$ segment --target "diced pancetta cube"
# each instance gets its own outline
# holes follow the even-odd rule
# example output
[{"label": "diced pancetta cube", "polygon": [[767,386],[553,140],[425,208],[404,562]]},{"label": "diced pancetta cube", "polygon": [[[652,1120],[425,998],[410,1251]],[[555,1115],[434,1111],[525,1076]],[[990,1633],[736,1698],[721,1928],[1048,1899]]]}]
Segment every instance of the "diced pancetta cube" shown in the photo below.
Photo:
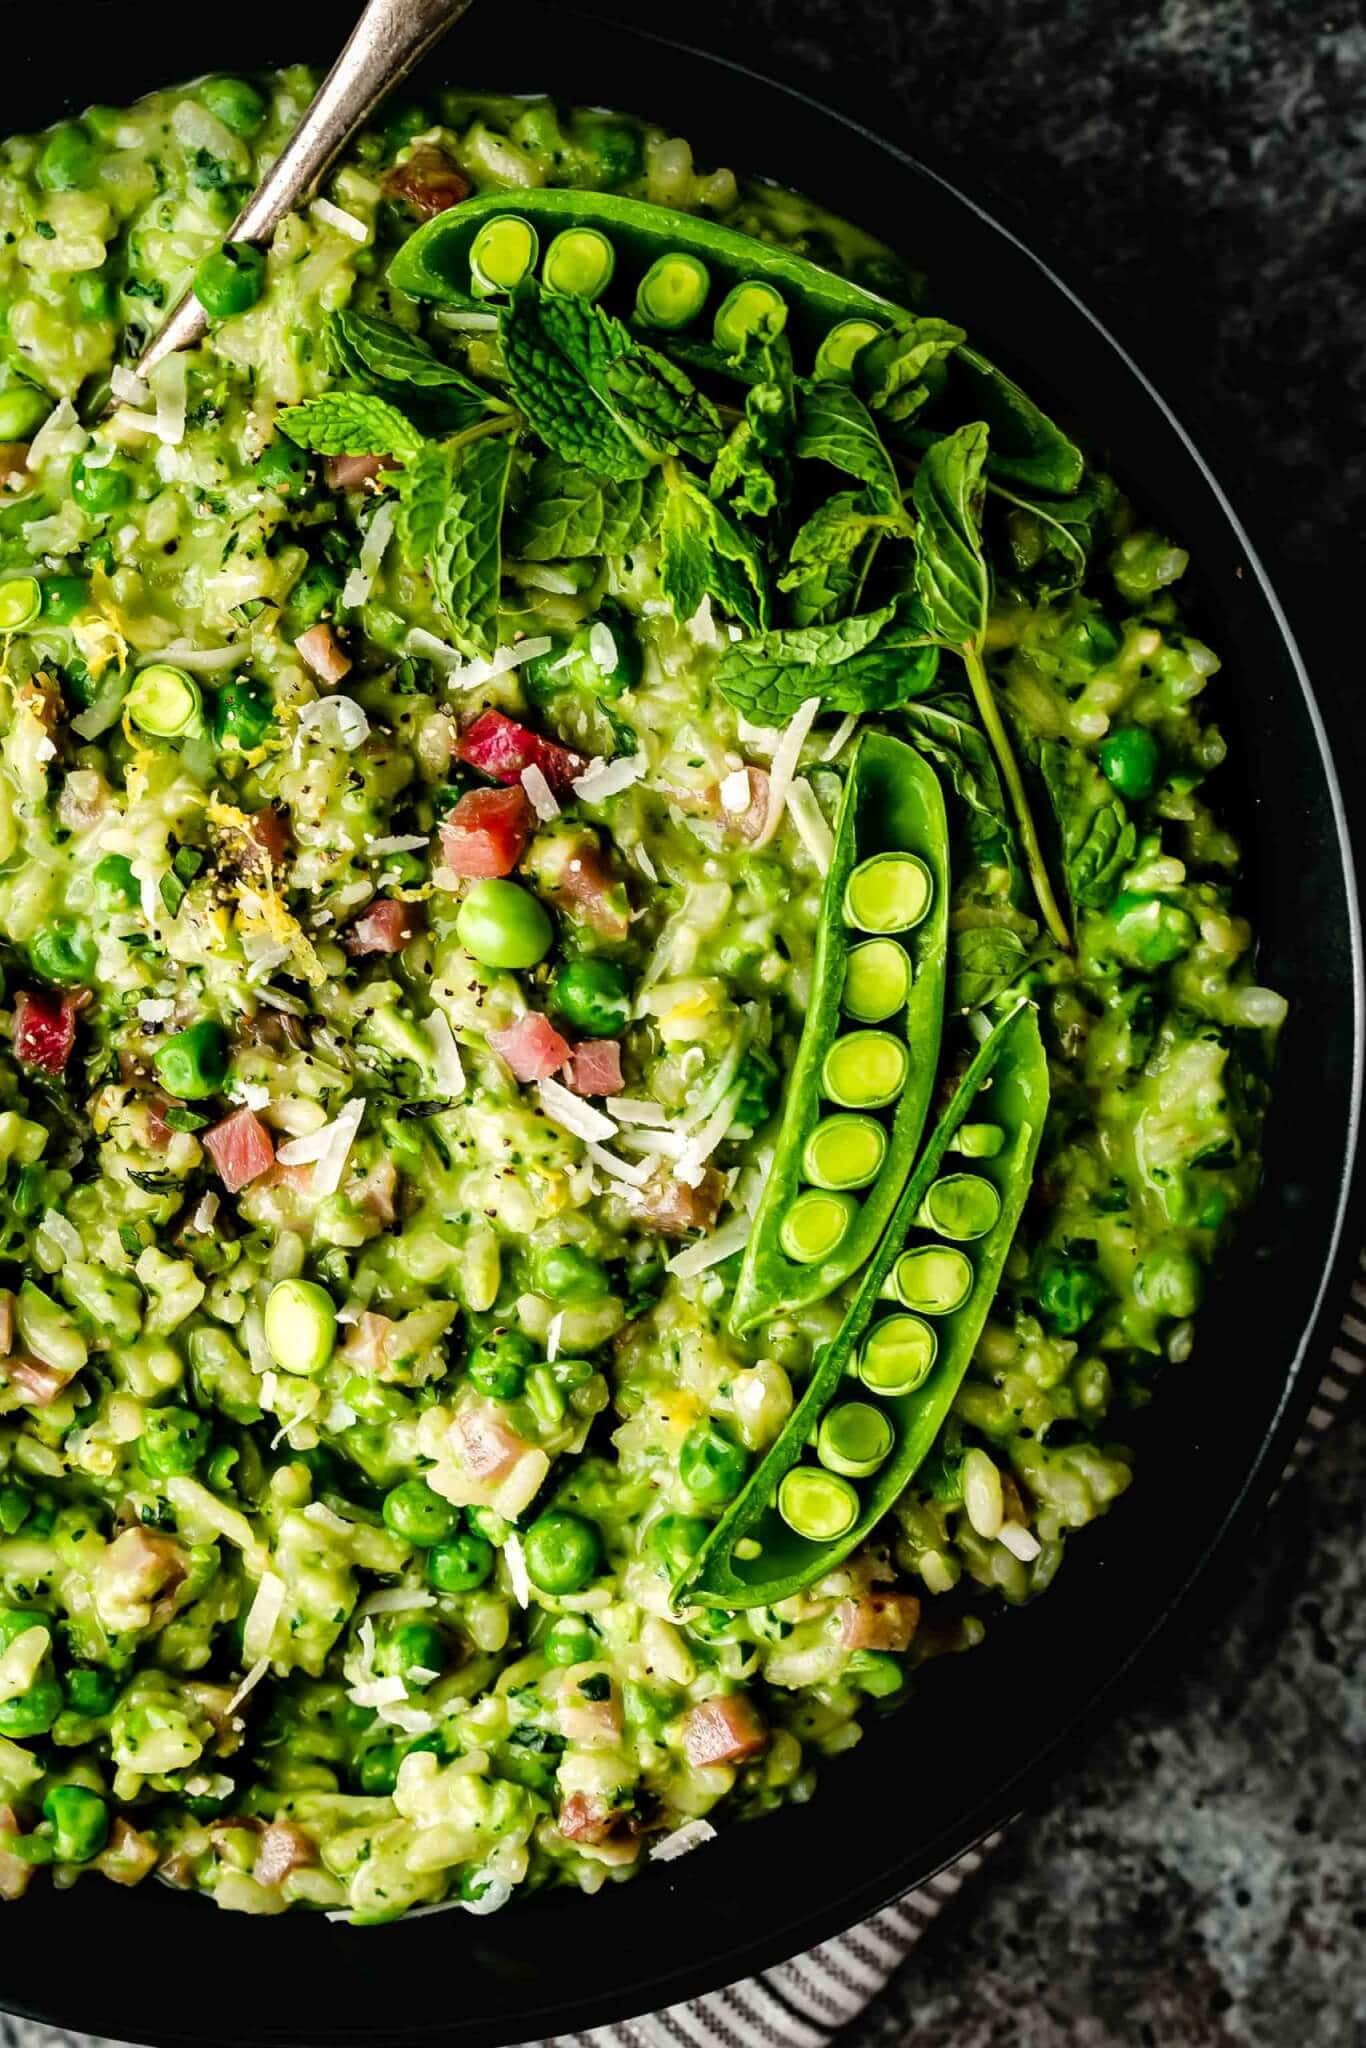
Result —
[{"label": "diced pancetta cube", "polygon": [[267,1826],[261,1837],[253,1869],[254,1881],[265,1887],[277,1886],[296,1870],[306,1867],[317,1861],[317,1849],[312,1839],[299,1828],[290,1823],[276,1821]]},{"label": "diced pancetta cube", "polygon": [[571,918],[588,926],[596,935],[609,940],[621,940],[628,934],[630,923],[630,900],[623,880],[615,873],[610,860],[591,833],[559,843],[543,863],[538,862],[538,880],[551,901]]},{"label": "diced pancetta cube", "polygon": [[[23,1896],[35,1872],[35,1866],[10,1852],[0,1849],[0,1901],[15,1901]],[[13,1808],[6,1803],[0,1806],[0,1829],[17,1835],[22,1832]]]},{"label": "diced pancetta cube", "polygon": [[757,1710],[746,1694],[734,1693],[713,1697],[691,1708],[682,1721],[682,1740],[686,1758],[694,1767],[742,1762],[761,1752],[767,1744],[767,1732]]},{"label": "diced pancetta cube", "polygon": [[425,220],[463,201],[472,189],[470,182],[442,150],[434,145],[423,143],[413,148],[406,159],[389,170],[380,183],[385,195],[407,204],[419,218]]},{"label": "diced pancetta cube", "polygon": [[567,795],[574,779],[583,774],[588,764],[584,756],[545,737],[499,711],[491,709],[480,713],[458,738],[455,751],[458,758],[495,781],[509,785],[519,783],[524,770],[532,766],[539,768],[554,795]]},{"label": "diced pancetta cube", "polygon": [[416,934],[420,925],[420,913],[415,905],[382,897],[369,905],[342,933],[342,943],[346,951],[354,957],[376,954],[391,955],[399,953]]},{"label": "diced pancetta cube", "polygon": [[637,1218],[643,1228],[671,1237],[684,1237],[695,1231],[710,1230],[714,1224],[725,1192],[724,1177],[713,1168],[707,1166],[697,1187],[691,1187],[663,1172],[645,1185]]},{"label": "diced pancetta cube", "polygon": [[489,1032],[489,1043],[520,1083],[529,1083],[549,1078],[557,1073],[570,1057],[570,1046],[544,1016],[536,1012],[528,1012],[510,1027]]},{"label": "diced pancetta cube", "polygon": [[63,1072],[74,1044],[76,1019],[81,1000],[75,991],[44,990],[22,991],[16,996],[14,1018],[14,1052],[20,1063],[53,1075]]},{"label": "diced pancetta cube", "polygon": [[624,1086],[621,1064],[621,1049],[618,1040],[584,1040],[571,1049],[567,1065],[567,1082],[572,1091],[584,1097],[609,1096],[619,1093]]},{"label": "diced pancetta cube", "polygon": [[919,1621],[920,1602],[914,1594],[868,1588],[856,1598],[844,1601],[839,1609],[841,1643],[848,1649],[900,1653],[909,1647]]},{"label": "diced pancetta cube", "polygon": [[471,1478],[486,1485],[495,1485],[511,1471],[529,1447],[508,1426],[494,1406],[483,1402],[474,1402],[457,1409],[452,1422],[452,1430],[461,1464]]},{"label": "diced pancetta cube", "polygon": [[25,1405],[37,1408],[49,1407],[73,1377],[72,1373],[23,1355],[7,1357],[0,1362],[0,1380],[9,1385],[17,1392]]},{"label": "diced pancetta cube", "polygon": [[157,1848],[149,1838],[120,1817],[116,1817],[111,1824],[109,1837],[104,1849],[95,1860],[95,1867],[109,1880],[126,1888],[134,1887],[150,1874],[157,1864]]},{"label": "diced pancetta cube", "polygon": [[585,1697],[580,1688],[581,1681],[577,1674],[566,1679],[558,1698],[556,1712],[559,1732],[566,1742],[592,1749],[611,1747],[620,1741],[623,1729],[622,1706],[615,1687],[601,1700]]},{"label": "diced pancetta cube", "polygon": [[327,458],[324,465],[324,481],[329,488],[342,491],[356,490],[371,482],[383,472],[395,469],[399,466],[393,456],[380,454],[342,455]]},{"label": "diced pancetta cube", "polygon": [[439,828],[445,864],[456,876],[478,879],[506,876],[516,867],[535,828],[535,814],[519,783],[509,787],[471,790],[461,797]]},{"label": "diced pancetta cube", "polygon": [[253,1111],[243,1107],[203,1133],[202,1141],[226,1190],[235,1193],[267,1171],[274,1163],[274,1147],[269,1131]]},{"label": "diced pancetta cube", "polygon": [[338,685],[352,669],[351,658],[346,654],[331,626],[324,622],[310,628],[294,642],[295,650],[319,680],[330,686]]}]

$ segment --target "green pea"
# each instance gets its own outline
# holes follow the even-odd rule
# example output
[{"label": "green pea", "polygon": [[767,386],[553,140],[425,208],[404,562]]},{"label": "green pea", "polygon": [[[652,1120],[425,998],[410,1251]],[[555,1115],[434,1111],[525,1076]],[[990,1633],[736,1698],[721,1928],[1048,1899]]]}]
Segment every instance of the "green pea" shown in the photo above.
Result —
[{"label": "green pea", "polygon": [[763,280],[748,280],[735,286],[727,295],[718,309],[714,323],[714,344],[727,355],[739,356],[751,338],[775,339],[787,323],[788,307],[775,287]]},{"label": "green pea", "polygon": [[112,319],[116,311],[116,293],[112,281],[99,270],[76,274],[72,285],[77,310],[85,319],[100,320]]},{"label": "green pea", "polygon": [[36,169],[37,179],[43,190],[50,193],[60,193],[88,189],[94,182],[98,171],[99,153],[90,135],[80,122],[64,123],[50,131],[39,154]]},{"label": "green pea", "polygon": [[101,858],[93,872],[93,880],[105,905],[110,908],[135,906],[140,900],[139,886],[128,857],[120,854],[109,854]]},{"label": "green pea", "polygon": [[565,1616],[557,1620],[547,1633],[542,1646],[543,1653],[550,1666],[564,1668],[593,1660],[598,1651],[599,1643],[596,1633],[588,1623],[576,1616]]},{"label": "green pea", "polygon": [[1108,1298],[1108,1289],[1097,1268],[1090,1262],[1061,1253],[1054,1253],[1042,1263],[1036,1284],[1036,1295],[1041,1313],[1053,1332],[1064,1337],[1076,1336],[1083,1330]]},{"label": "green pea", "polygon": [[868,933],[883,935],[911,930],[927,916],[933,893],[933,881],[927,865],[915,855],[886,851],[863,860],[849,875],[844,892],[843,916],[846,923]]},{"label": "green pea", "polygon": [[342,578],[327,561],[318,560],[309,562],[291,591],[287,610],[290,633],[296,637],[309,627],[333,615],[343,587]]},{"label": "green pea", "polygon": [[47,394],[28,384],[18,384],[0,393],[0,441],[28,441],[52,411],[52,401]]},{"label": "green pea", "polygon": [[886,1031],[860,1029],[836,1038],[827,1050],[822,1068],[822,1088],[825,1095],[841,1107],[857,1110],[888,1106],[903,1091],[910,1065],[906,1044]]},{"label": "green pea", "polygon": [[857,1214],[858,1204],[851,1194],[813,1186],[799,1194],[784,1214],[779,1230],[779,1243],[786,1256],[800,1265],[814,1265],[833,1255],[847,1236]]},{"label": "green pea", "polygon": [[384,1797],[392,1793],[396,1786],[401,1757],[393,1744],[381,1744],[365,1749],[357,1759],[355,1767],[356,1777],[361,1791],[369,1796]]},{"label": "green pea", "polygon": [[427,1575],[429,1584],[438,1592],[452,1594],[474,1590],[486,1583],[492,1574],[495,1560],[495,1549],[485,1538],[472,1530],[463,1530],[428,1550]]},{"label": "green pea", "polygon": [[275,1363],[287,1372],[306,1377],[320,1372],[329,1361],[336,1343],[336,1310],[330,1295],[318,1283],[297,1278],[288,1278],[277,1283],[268,1298],[264,1314],[264,1337]]},{"label": "green pea", "polygon": [[894,1435],[891,1423],[882,1410],[862,1401],[845,1401],[834,1405],[821,1420],[817,1436],[817,1458],[827,1469],[850,1478],[868,1477],[884,1463],[893,1446]]},{"label": "green pea", "polygon": [[441,1672],[449,1661],[446,1637],[436,1625],[423,1621],[410,1621],[397,1626],[381,1649],[381,1661],[393,1672],[406,1678],[418,1671]]},{"label": "green pea", "polygon": [[36,1626],[51,1628],[52,1618],[47,1612],[31,1608],[0,1606],[0,1652],[5,1649],[22,1635]]},{"label": "green pea", "polygon": [[138,1447],[139,1462],[150,1475],[157,1477],[192,1473],[209,1449],[210,1427],[205,1418],[184,1407],[173,1406],[150,1411]]},{"label": "green pea", "polygon": [[641,280],[636,297],[636,316],[641,323],[676,332],[688,325],[700,314],[710,290],[710,275],[702,261],[689,252],[673,251],[658,257]]},{"label": "green pea", "polygon": [[842,1004],[847,1013],[858,1021],[867,1024],[878,1024],[899,1013],[906,1006],[911,984],[911,961],[903,946],[892,938],[874,938],[851,948],[847,956]]},{"label": "green pea", "polygon": [[699,1516],[668,1512],[652,1526],[649,1540],[652,1553],[670,1580],[676,1579],[692,1560],[710,1533],[711,1524]]},{"label": "green pea", "polygon": [[532,1262],[532,1278],[535,1291],[554,1301],[576,1304],[599,1300],[610,1291],[610,1282],[605,1268],[574,1244],[544,1247],[535,1253]]},{"label": "green pea", "polygon": [[847,1190],[868,1186],[879,1174],[888,1149],[886,1129],[874,1119],[865,1115],[843,1112],[820,1120],[811,1132],[803,1151],[803,1173],[818,1189]]},{"label": "green pea", "polygon": [[185,671],[168,664],[155,662],[139,671],[125,699],[124,707],[133,724],[141,731],[155,738],[175,738],[199,732],[202,702],[198,684]]},{"label": "green pea", "polygon": [[850,1481],[830,1471],[800,1464],[786,1473],[778,1488],[777,1507],[781,1519],[800,1536],[817,1543],[832,1542],[845,1534],[855,1525],[859,1510],[859,1496]]},{"label": "green pea", "polygon": [[466,1369],[471,1380],[481,1391],[497,1399],[510,1400],[518,1398],[523,1390],[526,1374],[536,1355],[532,1342],[519,1330],[495,1330],[479,1344],[471,1354]]},{"label": "green pea", "polygon": [[35,973],[48,982],[61,986],[74,986],[87,983],[94,973],[97,960],[97,949],[93,940],[71,918],[61,918],[43,927],[29,943],[29,959]]},{"label": "green pea", "polygon": [[55,1678],[43,1676],[36,1679],[25,1693],[0,1703],[0,1734],[20,1741],[47,1734],[63,1708],[62,1688]]},{"label": "green pea", "polygon": [[59,1863],[84,1863],[98,1855],[107,1843],[110,1823],[107,1806],[99,1794],[80,1785],[63,1785],[52,1788],[43,1802],[44,1817],[52,1825],[54,1856]]},{"label": "green pea", "polygon": [[218,1093],[226,1082],[228,1065],[228,1039],[223,1026],[213,1020],[202,1020],[167,1039],[153,1056],[153,1064],[163,1088],[170,1094],[184,1100],[202,1099]]},{"label": "green pea", "polygon": [[307,482],[310,466],[310,454],[281,435],[277,435],[265,448],[255,465],[256,480],[265,487],[287,496],[304,488]]},{"label": "green pea", "polygon": [[685,1438],[679,1452],[679,1473],[685,1487],[703,1505],[721,1507],[733,1498],[743,1486],[748,1467],[747,1453],[715,1421],[694,1426]]},{"label": "green pea", "polygon": [[195,272],[194,293],[210,323],[225,320],[250,310],[261,298],[265,282],[265,259],[261,250],[251,243],[226,243],[203,260]]},{"label": "green pea", "polygon": [[596,1575],[602,1563],[601,1541],[596,1527],[579,1515],[563,1510],[552,1510],[538,1517],[527,1530],[524,1542],[524,1557],[528,1578],[542,1591],[556,1596],[582,1591]]},{"label": "green pea", "polygon": [[38,617],[42,602],[41,588],[36,578],[26,575],[0,579],[0,635],[23,630]]},{"label": "green pea", "polygon": [[426,1549],[449,1538],[458,1523],[458,1511],[418,1477],[403,1482],[391,1489],[385,1497],[382,1510],[384,1523],[396,1535],[418,1547]]},{"label": "green pea", "polygon": [[612,1037],[625,1028],[630,1016],[630,986],[624,969],[614,961],[586,957],[568,963],[557,972],[550,989],[550,1007],[575,1030],[594,1037]]},{"label": "green pea", "polygon": [[89,605],[89,585],[87,579],[73,574],[47,577],[42,586],[42,617],[54,625],[66,626]]},{"label": "green pea", "polygon": [[88,1667],[74,1667],[65,1674],[64,1681],[65,1696],[70,1710],[87,1718],[96,1718],[107,1714],[112,1708],[118,1693],[117,1683],[111,1673],[103,1669]]},{"label": "green pea", "polygon": [[884,1652],[861,1650],[851,1654],[845,1669],[846,1679],[874,1698],[891,1697],[902,1689],[905,1682],[905,1671],[896,1657]]},{"label": "green pea", "polygon": [[1121,643],[1119,635],[1100,611],[1092,609],[1071,620],[1060,634],[1058,644],[1070,655],[1089,669],[1098,669],[1112,662],[1120,650]]},{"label": "green pea", "polygon": [[1188,952],[1198,936],[1194,920],[1184,908],[1156,895],[1121,891],[1110,906],[1109,916],[1113,926],[1115,939],[1122,956],[1138,966],[1154,968],[1170,964]]},{"label": "green pea", "polygon": [[525,969],[535,965],[548,953],[554,938],[549,916],[539,900],[516,884],[499,878],[476,881],[460,906],[455,923],[461,944],[482,964],[497,969]]},{"label": "green pea", "polygon": [[903,1252],[893,1267],[891,1286],[894,1297],[910,1310],[933,1316],[950,1314],[966,1302],[972,1286],[973,1268],[967,1256],[954,1247],[926,1245]]},{"label": "green pea", "polygon": [[215,742],[222,751],[250,752],[261,744],[274,718],[273,701],[264,686],[239,678],[229,683],[217,692],[211,708],[211,728]]},{"label": "green pea", "polygon": [[247,80],[230,75],[206,79],[199,88],[199,96],[205,106],[234,134],[245,139],[254,136],[266,118],[267,103],[263,95]]},{"label": "green pea", "polygon": [[918,1223],[944,1237],[958,1241],[971,1241],[987,1234],[995,1225],[1001,1210],[1000,1195],[993,1183],[981,1175],[961,1173],[939,1177],[928,1189],[917,1217]]},{"label": "green pea", "polygon": [[915,1390],[928,1376],[937,1354],[938,1339],[931,1325],[911,1314],[892,1314],[877,1323],[867,1337],[858,1363],[858,1376],[871,1391],[888,1396],[900,1396]]},{"label": "green pea", "polygon": [[539,238],[533,225],[519,215],[498,214],[484,222],[471,242],[469,259],[472,285],[476,293],[487,296],[511,291],[534,270],[539,250]]},{"label": "green pea", "polygon": [[582,226],[566,228],[553,238],[543,258],[542,277],[548,290],[595,301],[606,290],[615,269],[615,251],[609,239],[597,229]]},{"label": "green pea", "polygon": [[104,517],[125,505],[132,494],[132,482],[127,472],[114,462],[99,467],[87,468],[83,458],[77,457],[71,469],[71,493],[78,506],[93,517]]},{"label": "green pea", "polygon": [[1146,727],[1133,726],[1117,728],[1102,741],[1099,750],[1100,765],[1107,779],[1120,794],[1131,800],[1141,800],[1151,795],[1156,785],[1160,760],[1160,751],[1155,737]]}]

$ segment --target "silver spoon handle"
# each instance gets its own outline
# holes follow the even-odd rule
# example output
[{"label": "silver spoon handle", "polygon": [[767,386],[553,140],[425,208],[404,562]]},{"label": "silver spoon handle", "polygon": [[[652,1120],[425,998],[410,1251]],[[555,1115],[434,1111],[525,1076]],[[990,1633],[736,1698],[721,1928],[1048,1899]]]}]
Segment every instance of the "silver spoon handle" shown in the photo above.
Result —
[{"label": "silver spoon handle", "polygon": [[[398,84],[469,5],[471,0],[369,0],[353,32],[291,138],[229,230],[227,241],[267,242],[280,222],[315,186],[384,96]],[[198,343],[206,331],[206,316],[192,292],[185,292],[138,360],[137,373],[145,376],[163,357]]]}]

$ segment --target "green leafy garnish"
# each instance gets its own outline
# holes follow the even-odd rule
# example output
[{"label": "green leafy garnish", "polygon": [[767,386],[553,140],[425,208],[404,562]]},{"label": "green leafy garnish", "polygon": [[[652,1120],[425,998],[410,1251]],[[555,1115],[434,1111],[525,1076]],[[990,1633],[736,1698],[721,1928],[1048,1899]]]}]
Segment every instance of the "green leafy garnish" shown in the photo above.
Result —
[{"label": "green leafy garnish", "polygon": [[1126,808],[1091,756],[1083,750],[1057,741],[1045,741],[1038,750],[1038,765],[1058,827],[1063,869],[1074,912],[1083,908],[1104,908],[1115,894],[1121,875],[1134,858],[1137,834]]},{"label": "green leafy garnish", "polygon": [[949,322],[930,316],[907,315],[904,320],[861,352],[857,364],[857,377],[868,405],[892,422],[902,423],[914,417],[943,382],[943,366],[965,339],[964,331]]},{"label": "green leafy garnish", "polygon": [[508,553],[529,561],[579,559],[596,554],[621,555],[657,531],[662,507],[663,480],[660,471],[616,482],[596,476],[551,454],[533,464],[508,537]]},{"label": "green leafy garnish", "polygon": [[794,452],[801,458],[825,461],[866,486],[879,512],[900,511],[901,495],[895,468],[866,406],[846,384],[820,383],[802,389]]},{"label": "green leafy garnish", "polygon": [[600,374],[601,394],[617,421],[641,449],[659,458],[681,454],[705,464],[714,461],[722,446],[725,431],[715,405],[696,389],[688,375],[655,349],[636,342],[628,352],[609,362]]},{"label": "green leafy garnish", "polygon": [[990,599],[990,575],[984,552],[981,521],[985,490],[983,470],[988,444],[988,428],[978,421],[960,429],[929,447],[917,472],[912,496],[918,518],[915,581],[918,598],[932,633],[963,658],[977,710],[991,744],[1014,812],[1027,867],[1044,920],[1059,945],[1070,950],[1070,936],[1052,887],[1019,766],[984,664],[983,649]]},{"label": "green leafy garnish", "polygon": [[330,315],[327,330],[328,349],[344,374],[359,379],[424,390],[455,390],[487,410],[505,410],[502,403],[459,370],[441,360],[423,340],[392,323],[348,308]]},{"label": "green leafy garnish", "polygon": [[[457,646],[468,655],[490,654],[496,642],[497,607],[501,569],[501,524],[512,455],[512,442],[508,435],[489,435],[468,444],[453,462],[445,510],[437,521],[427,559],[435,593]],[[422,526],[430,519],[431,502],[423,497]]]},{"label": "green leafy garnish", "polygon": [[724,696],[746,716],[760,722],[786,721],[806,699],[817,696],[826,710],[848,714],[884,710],[921,695],[933,684],[939,654],[914,624],[901,620],[894,605],[832,624],[769,632],[733,644],[721,657],[714,680]]},{"label": "green leafy garnish", "polygon": [[766,577],[762,556],[755,541],[682,471],[671,467],[661,530],[661,583],[676,618],[682,623],[693,617],[704,598],[710,597],[754,633],[767,624],[768,606]]},{"label": "green leafy garnish", "polygon": [[339,389],[283,409],[277,421],[282,432],[297,445],[310,452],[326,456],[357,455],[390,455],[402,457],[414,454],[423,446],[423,437],[398,408],[372,393]]},{"label": "green leafy garnish", "polygon": [[544,293],[530,280],[519,286],[500,317],[500,338],[512,396],[534,432],[554,454],[603,478],[622,480],[644,476],[652,463],[612,416],[595,386],[611,363],[634,346],[627,329],[589,302]]},{"label": "green leafy garnish", "polygon": [[855,607],[871,554],[868,542],[887,532],[894,522],[877,511],[868,493],[840,492],[825,500],[807,520],[793,538],[787,571],[778,579],[779,589],[790,594],[791,615],[796,626],[829,623]]}]

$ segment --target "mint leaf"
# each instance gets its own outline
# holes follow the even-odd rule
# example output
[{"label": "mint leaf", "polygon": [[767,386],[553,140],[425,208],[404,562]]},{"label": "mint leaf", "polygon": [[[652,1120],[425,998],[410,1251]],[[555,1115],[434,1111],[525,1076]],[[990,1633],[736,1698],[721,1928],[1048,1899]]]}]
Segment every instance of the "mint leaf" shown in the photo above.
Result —
[{"label": "mint leaf", "polygon": [[756,542],[682,472],[675,470],[670,476],[661,529],[661,583],[676,618],[685,623],[708,595],[754,633],[767,623],[768,603],[765,564]]},{"label": "mint leaf", "polygon": [[960,801],[964,839],[975,863],[981,867],[1004,866],[1011,875],[1011,902],[1019,902],[1023,877],[1014,832],[996,764],[983,732],[972,720],[972,708],[966,697],[945,694],[901,706],[897,715],[913,743],[932,762]]},{"label": "mint leaf", "polygon": [[855,600],[860,579],[859,556],[871,534],[885,530],[886,522],[871,511],[868,498],[863,493],[841,492],[825,500],[802,526],[792,541],[788,570],[779,578],[778,589],[791,594],[791,615],[796,626],[830,623]]},{"label": "mint leaf", "polygon": [[399,409],[373,394],[347,390],[335,390],[284,409],[278,416],[278,425],[290,440],[308,451],[326,456],[355,455],[414,455],[423,445],[423,437]]},{"label": "mint leaf", "polygon": [[421,450],[395,479],[398,496],[396,527],[401,553],[409,568],[420,573],[431,558],[451,494],[453,479],[453,457],[447,448],[430,444]]},{"label": "mint leaf", "polygon": [[762,518],[779,509],[788,495],[790,484],[788,457],[796,423],[796,414],[790,349],[784,336],[765,340],[752,336],[733,368],[758,369],[760,373],[746,394],[745,417],[737,422],[715,462],[709,484],[712,497],[730,501],[736,512]]},{"label": "mint leaf", "polygon": [[786,721],[808,697],[819,696],[825,709],[854,714],[886,709],[921,695],[933,684],[939,653],[913,626],[903,623],[893,605],[832,624],[769,632],[734,644],[723,653],[714,676],[719,690],[738,710],[760,722]]},{"label": "mint leaf", "polygon": [[589,469],[595,475],[618,481],[645,476],[651,464],[613,418],[593,385],[610,363],[632,346],[627,329],[585,301],[544,293],[530,280],[518,287],[500,318],[500,337],[511,393],[533,432],[563,461]]},{"label": "mint leaf", "polygon": [[597,388],[617,420],[637,444],[658,458],[682,454],[703,463],[712,462],[720,450],[725,435],[720,416],[711,401],[698,391],[684,371],[654,349],[638,342],[629,353],[608,363]]},{"label": "mint leaf", "polygon": [[985,630],[990,592],[990,580],[983,550],[981,523],[984,489],[982,473],[989,432],[984,424],[974,422],[933,444],[923,456],[913,487],[913,500],[918,519],[915,581],[917,592],[932,631],[950,646],[978,645]]},{"label": "mint leaf", "polygon": [[906,422],[919,411],[942,382],[942,366],[966,338],[963,330],[944,320],[927,316],[909,315],[892,330],[860,352],[855,373],[868,405],[894,423]]},{"label": "mint leaf", "polygon": [[330,315],[326,334],[329,350],[344,373],[355,378],[424,390],[451,390],[461,393],[486,410],[504,410],[501,402],[457,369],[441,360],[420,338],[387,321],[348,308]]},{"label": "mint leaf", "polygon": [[663,487],[660,472],[652,471],[647,477],[616,482],[600,478],[553,455],[540,458],[533,466],[508,536],[508,553],[528,561],[544,561],[622,555],[658,530]]},{"label": "mint leaf", "polygon": [[976,1009],[995,999],[1020,978],[1030,961],[1033,947],[1023,934],[1009,925],[984,923],[954,930],[951,941],[952,1007],[961,1011]]},{"label": "mint leaf", "polygon": [[794,451],[799,458],[823,460],[867,486],[879,511],[900,511],[901,497],[896,471],[867,408],[848,386],[833,382],[802,386]]},{"label": "mint leaf", "polygon": [[994,483],[989,490],[1013,508],[1007,523],[1009,544],[1016,568],[1027,579],[1031,595],[1047,603],[1080,588],[1098,533],[1110,514],[1117,493],[1109,478],[1097,475],[1073,497],[1062,499],[1023,496]]},{"label": "mint leaf", "polygon": [[[428,560],[433,587],[457,645],[466,655],[490,654],[495,643],[501,564],[500,530],[512,454],[511,436],[487,435],[466,445],[453,463],[450,489],[444,510],[437,521]],[[424,497],[424,519],[428,516]]]},{"label": "mint leaf", "polygon": [[1074,911],[1083,907],[1104,908],[1113,897],[1124,869],[1132,862],[1137,842],[1136,830],[1122,801],[1117,796],[1092,757],[1080,748],[1057,741],[1046,741],[1038,748],[1038,764],[1058,829],[1064,875]]}]

